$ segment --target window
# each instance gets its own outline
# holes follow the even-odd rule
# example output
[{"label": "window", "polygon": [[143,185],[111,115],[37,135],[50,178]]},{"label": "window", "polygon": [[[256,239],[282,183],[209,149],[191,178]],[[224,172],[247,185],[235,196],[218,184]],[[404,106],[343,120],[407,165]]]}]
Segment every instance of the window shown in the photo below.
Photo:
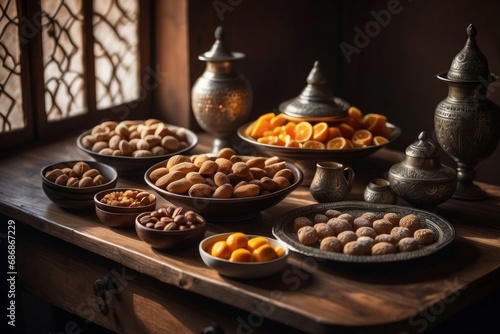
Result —
[{"label": "window", "polygon": [[142,0],[47,0],[35,1],[23,0],[0,0],[0,56],[2,60],[0,71],[0,147],[36,139],[49,139],[62,131],[82,131],[92,125],[105,119],[124,119],[136,116],[144,118],[151,100],[151,83],[155,78],[151,65],[151,40],[139,36],[149,36],[151,20],[150,2]]}]

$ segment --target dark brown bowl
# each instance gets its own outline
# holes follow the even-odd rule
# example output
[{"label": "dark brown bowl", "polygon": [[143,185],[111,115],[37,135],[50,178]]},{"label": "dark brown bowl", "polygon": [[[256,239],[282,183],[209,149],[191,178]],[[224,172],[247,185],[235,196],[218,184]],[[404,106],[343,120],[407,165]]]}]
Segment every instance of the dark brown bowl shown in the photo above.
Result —
[{"label": "dark brown bowl", "polygon": [[[148,190],[139,189],[133,188],[110,188],[112,189],[107,189],[99,192],[95,194],[94,199],[95,206],[102,210],[106,212],[121,213],[125,214],[126,213],[134,213],[138,214],[143,212],[155,210],[156,206],[156,197],[153,193]],[[103,203],[101,200],[104,196],[110,193],[114,192],[127,191],[125,190],[142,191],[146,191],[150,193],[154,196],[154,202],[144,206],[134,207],[115,206]]]},{"label": "dark brown bowl", "polygon": [[303,180],[303,173],[298,167],[291,163],[286,162],[286,168],[290,169],[294,176],[294,181],[289,187],[267,194],[244,198],[231,198],[223,199],[219,198],[191,197],[188,195],[182,195],[169,192],[156,186],[149,176],[152,171],[158,168],[166,165],[166,161],[153,165],[145,174],[145,180],[147,184],[161,196],[172,204],[197,212],[210,222],[233,221],[248,219],[257,215],[262,211],[274,206],[285,198],[294,190],[300,186]]},{"label": "dark brown bowl", "polygon": [[[115,187],[118,179],[118,174],[113,168],[102,163],[94,161],[80,160],[74,160],[54,163],[43,167],[40,172],[42,183],[42,188],[46,196],[53,202],[61,207],[72,209],[84,209],[94,206],[94,195],[99,192],[107,189]],[[49,170],[57,168],[62,168],[71,167],[79,161],[84,161],[92,168],[97,169],[107,182],[101,185],[81,188],[63,186],[50,181],[45,177],[45,173]]]},{"label": "dark brown bowl", "polygon": [[[96,160],[111,166],[116,169],[120,176],[131,176],[142,175],[146,169],[150,167],[151,165],[164,160],[174,155],[187,153],[196,146],[198,139],[197,135],[193,132],[187,129],[184,129],[187,137],[188,146],[177,151],[167,154],[158,156],[144,157],[120,156],[112,156],[100,154],[84,147],[81,142],[83,137],[91,133],[92,130],[84,131],[77,139],[77,144],[78,148],[89,155]],[[178,129],[180,128],[172,125],[172,129]]]},{"label": "dark brown bowl", "polygon": [[285,147],[261,143],[244,134],[247,127],[253,125],[253,122],[243,125],[238,129],[237,134],[248,146],[244,152],[254,152],[250,154],[269,156],[277,156],[283,159],[291,162],[297,165],[304,173],[304,180],[303,185],[310,185],[316,169],[316,163],[322,161],[334,161],[344,164],[348,164],[360,159],[371,155],[380,149],[392,143],[400,136],[401,132],[400,128],[387,122],[387,126],[392,130],[389,140],[386,144],[355,148],[337,150],[331,149],[312,149]]},{"label": "dark brown bowl", "polygon": [[153,229],[142,225],[139,221],[145,215],[149,214],[149,211],[138,215],[135,220],[135,227],[137,234],[141,240],[149,244],[152,248],[159,249],[169,249],[193,246],[194,245],[198,245],[200,241],[204,238],[206,230],[206,223],[204,222],[196,228],[181,230],[166,231]]},{"label": "dark brown bowl", "polygon": [[114,228],[133,228],[136,217],[140,214],[136,212],[132,213],[121,213],[111,212],[105,211],[97,207],[95,207],[96,214],[100,221],[105,225]]}]

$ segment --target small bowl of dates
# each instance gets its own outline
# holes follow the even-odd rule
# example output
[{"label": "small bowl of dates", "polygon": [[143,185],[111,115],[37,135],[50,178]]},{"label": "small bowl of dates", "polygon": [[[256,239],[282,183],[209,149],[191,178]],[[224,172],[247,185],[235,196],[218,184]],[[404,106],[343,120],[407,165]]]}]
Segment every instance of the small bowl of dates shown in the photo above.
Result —
[{"label": "small bowl of dates", "polygon": [[94,161],[79,160],[54,163],[43,167],[40,172],[42,183],[42,188],[46,196],[53,202],[61,207],[72,209],[80,209],[91,208],[94,204],[94,198],[95,194],[101,191],[115,187],[118,179],[118,174],[115,169],[102,163]]},{"label": "small bowl of dates", "polygon": [[185,208],[168,206],[169,207],[162,207],[156,210],[139,214],[136,218],[135,223],[135,227],[137,234],[141,240],[147,243],[153,248],[162,250],[196,245],[204,238],[206,229],[206,221],[201,215]]},{"label": "small bowl of dates", "polygon": [[135,220],[138,214],[145,212],[149,212],[156,209],[156,196],[150,192],[141,189],[121,188],[113,188],[99,192],[94,196],[94,200],[96,213],[101,222],[110,227],[123,228],[133,228]]}]

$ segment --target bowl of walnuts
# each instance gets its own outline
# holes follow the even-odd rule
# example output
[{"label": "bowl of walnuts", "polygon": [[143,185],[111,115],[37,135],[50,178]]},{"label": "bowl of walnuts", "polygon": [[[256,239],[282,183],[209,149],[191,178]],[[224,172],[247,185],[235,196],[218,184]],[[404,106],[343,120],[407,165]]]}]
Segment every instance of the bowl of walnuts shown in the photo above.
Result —
[{"label": "bowl of walnuts", "polygon": [[237,154],[232,148],[223,148],[218,154],[176,155],[167,160],[154,165],[147,170],[144,177],[147,184],[161,196],[171,203],[187,208],[201,214],[209,221],[230,221],[246,219],[256,216],[262,211],[280,202],[302,183],[303,177],[302,171],[293,164],[276,157],[242,156]]},{"label": "bowl of walnuts", "polygon": [[186,153],[196,146],[198,139],[195,133],[185,128],[168,124],[156,119],[141,120],[105,121],[82,133],[77,139],[77,147],[98,161],[102,162],[115,168],[120,175],[140,175],[152,165],[176,154]]},{"label": "bowl of walnuts", "polygon": [[53,202],[61,207],[73,209],[81,209],[93,206],[94,202],[94,195],[98,192],[115,187],[118,177],[117,172],[111,167],[99,162],[93,161],[84,161],[76,160],[70,161],[58,162],[44,166],[41,170],[42,189],[47,197]]}]

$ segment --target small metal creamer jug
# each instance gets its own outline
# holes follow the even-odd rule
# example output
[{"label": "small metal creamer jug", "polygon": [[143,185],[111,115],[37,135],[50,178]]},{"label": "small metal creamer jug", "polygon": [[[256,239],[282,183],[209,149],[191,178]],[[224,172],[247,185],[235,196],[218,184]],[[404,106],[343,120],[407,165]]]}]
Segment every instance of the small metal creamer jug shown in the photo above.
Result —
[{"label": "small metal creamer jug", "polygon": [[315,200],[322,203],[341,201],[345,199],[351,190],[355,175],[354,170],[350,167],[345,167],[341,164],[336,162],[318,162],[316,165],[316,171],[310,185],[310,191]]}]

